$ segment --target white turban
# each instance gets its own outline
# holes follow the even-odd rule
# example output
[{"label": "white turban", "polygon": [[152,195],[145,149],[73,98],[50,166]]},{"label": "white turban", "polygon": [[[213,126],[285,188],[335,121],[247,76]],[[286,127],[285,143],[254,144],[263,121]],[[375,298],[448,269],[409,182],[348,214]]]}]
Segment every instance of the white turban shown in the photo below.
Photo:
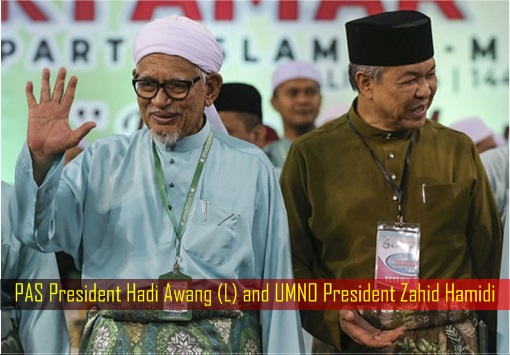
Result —
[{"label": "white turban", "polygon": [[318,70],[312,65],[308,63],[300,61],[290,61],[278,67],[273,74],[272,79],[272,87],[273,91],[277,89],[280,85],[289,80],[296,79],[307,79],[315,81],[319,86],[321,85],[320,74]]},{"label": "white turban", "polygon": [[221,48],[210,31],[202,24],[182,16],[172,15],[172,16],[155,20],[142,26],[135,37],[133,54],[135,65],[146,55],[156,53],[160,53],[179,56],[186,59],[199,67],[206,73],[217,72],[220,70],[223,60],[223,53]]},{"label": "white turban", "polygon": [[[157,53],[179,56],[189,61],[207,73],[215,72],[219,72],[223,61],[223,53],[221,48],[211,32],[202,24],[183,16],[172,15],[172,16],[154,20],[141,27],[135,36],[133,52],[133,57],[136,65],[146,55]],[[206,109],[207,117],[212,127],[225,133],[227,132],[221,120],[218,115],[213,115],[216,111],[214,107],[210,107]]]}]

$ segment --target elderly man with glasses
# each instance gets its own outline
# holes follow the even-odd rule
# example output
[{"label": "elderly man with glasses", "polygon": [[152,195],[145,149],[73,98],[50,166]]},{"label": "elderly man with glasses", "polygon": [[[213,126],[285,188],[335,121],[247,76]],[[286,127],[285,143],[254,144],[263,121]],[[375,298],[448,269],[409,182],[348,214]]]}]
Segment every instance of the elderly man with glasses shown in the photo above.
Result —
[{"label": "elderly man with glasses", "polygon": [[[74,131],[69,127],[68,116],[77,83],[76,77],[71,77],[66,87],[66,69],[60,69],[53,91],[49,85],[50,71],[43,70],[40,102],[34,98],[32,83],[28,83],[26,92],[29,108],[28,139],[17,162],[15,211],[18,229],[16,233],[23,242],[46,252],[62,250],[73,257],[85,280],[144,279],[292,279],[292,273],[286,213],[274,168],[262,151],[251,145],[228,136],[211,127],[218,117],[208,113],[221,87],[222,78],[219,72],[223,59],[221,49],[210,32],[202,25],[185,17],[174,16],[150,22],[142,27],[135,37],[133,82],[141,115],[146,127],[129,136],[114,136],[95,142],[63,170],[62,152],[76,144],[94,127],[94,123],[86,123]],[[138,309],[116,310],[100,308],[90,312],[81,347],[82,352],[127,353],[249,353],[253,352],[298,353],[303,349],[298,311],[203,311],[171,309],[143,312]]]}]

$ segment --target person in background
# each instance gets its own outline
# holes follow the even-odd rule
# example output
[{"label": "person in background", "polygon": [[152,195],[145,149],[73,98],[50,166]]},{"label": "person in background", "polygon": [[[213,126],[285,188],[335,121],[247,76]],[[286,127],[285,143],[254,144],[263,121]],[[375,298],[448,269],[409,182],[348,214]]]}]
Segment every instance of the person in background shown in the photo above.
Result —
[{"label": "person in background", "polygon": [[508,216],[508,207],[509,201],[508,197],[509,185],[509,153],[507,145],[502,147],[499,147],[483,152],[480,156],[485,169],[495,197],[501,219],[503,226]]},{"label": "person in background", "polygon": [[252,85],[241,83],[224,83],[221,88],[219,94],[214,103],[217,111],[229,134],[234,137],[247,141],[261,148],[265,146],[266,129],[262,122],[262,101],[261,96],[257,89]]},{"label": "person in background", "polygon": [[[502,242],[502,229],[493,195],[477,150],[469,137],[426,118],[437,88],[437,83],[430,17],[415,11],[393,11],[362,18],[346,23],[346,30],[350,62],[349,79],[357,94],[347,114],[299,138],[293,143],[281,174],[280,181],[288,213],[295,279],[364,279],[385,280],[390,277],[429,279],[499,278]],[[346,310],[301,311],[303,327],[315,337],[313,352],[412,353],[449,353],[461,348],[470,353],[478,353],[477,323],[480,318],[488,325],[490,351],[495,351],[496,312],[448,311],[439,312],[394,310]],[[385,259],[381,251],[388,235],[395,242],[395,257],[406,256],[406,274],[398,274],[399,269],[376,261]],[[401,228],[406,229],[406,239],[399,239]]]},{"label": "person in background", "polygon": [[[216,125],[221,124],[220,118],[208,113],[220,90],[222,78],[219,72],[223,59],[222,50],[210,31],[201,24],[181,15],[153,20],[141,27],[134,38],[132,84],[145,126],[129,136],[117,135],[96,141],[63,169],[62,152],[76,145],[96,124],[88,122],[74,130],[70,128],[68,118],[77,85],[77,78],[72,76],[66,85],[66,68],[59,69],[53,91],[50,87],[50,70],[43,69],[40,101],[36,102],[31,81],[27,84],[26,93],[29,110],[27,141],[17,161],[13,218],[18,221],[15,234],[23,242],[46,252],[62,250],[72,256],[82,272],[82,280],[105,279],[109,280],[208,279],[293,279],[292,270],[286,213],[275,170],[263,152],[253,145],[231,137],[211,127],[214,119]],[[179,305],[164,312],[143,312],[137,309],[125,310],[98,309],[91,311],[84,331],[80,353],[300,353],[304,348],[298,311],[182,310]]]},{"label": "person in background", "polygon": [[472,139],[475,144],[477,148],[479,153],[481,153],[505,144],[504,138],[499,136],[490,130],[480,118],[476,117],[471,117],[454,122],[449,127],[455,130],[462,132],[466,134]]},{"label": "person in background", "polygon": [[43,301],[39,310],[20,309],[15,299],[15,283],[19,281],[25,281],[34,288],[33,296],[38,295],[35,291],[35,282],[42,280],[58,282],[60,278],[54,254],[45,254],[30,248],[22,244],[14,237],[10,219],[11,208],[10,204],[14,191],[12,186],[2,181],[1,186],[2,213],[1,234],[1,277],[2,281],[1,302],[1,311],[2,319],[1,323],[2,337],[1,354],[13,353],[64,354],[69,354],[70,350],[69,339],[63,309],[56,309],[56,304],[48,305],[48,298],[47,289],[42,289]]},{"label": "person in background", "polygon": [[275,129],[268,125],[263,124],[266,129],[266,135],[265,140],[264,147],[271,143],[272,143],[279,140],[280,139]]},{"label": "person in background", "polygon": [[350,107],[346,105],[342,104],[336,104],[334,105],[328,107],[328,108],[321,110],[321,112],[315,122],[316,127],[320,127],[325,124],[333,120],[338,118],[348,111]]},{"label": "person in background", "polygon": [[[502,223],[504,227],[503,245],[503,249],[500,279],[509,279],[509,229],[508,216],[509,194],[509,154],[508,147],[504,146],[489,150],[481,154],[481,159],[487,173],[488,178],[491,184],[498,207]],[[498,310],[497,354],[509,354],[509,310]]]},{"label": "person in background", "polygon": [[[57,252],[56,257],[60,275],[62,280],[75,279],[80,279],[80,270],[78,270],[74,264],[73,258],[69,255],[63,252]],[[64,167],[68,164],[75,158],[84,151],[88,144],[86,140],[82,139],[77,146],[70,148],[66,150],[65,154]]]},{"label": "person in background", "polygon": [[271,99],[271,105],[282,117],[284,136],[277,141],[266,146],[264,150],[275,167],[280,168],[282,167],[287,156],[291,143],[304,134],[311,131],[315,128],[315,120],[319,113],[322,98],[320,90],[321,86],[320,73],[313,65],[300,61],[290,61],[279,66],[272,75],[272,85],[273,95]]},{"label": "person in background", "polygon": [[[65,312],[66,319],[69,335],[71,350],[72,353],[76,353],[79,348],[81,337],[85,323],[88,309],[66,309]],[[55,254],[60,275],[63,289],[69,289],[76,281],[81,279],[81,272],[75,265],[73,257],[62,251],[55,252]],[[88,145],[87,139],[82,139],[77,146],[67,149],[65,153],[64,167],[68,164],[80,154],[83,152]]]}]

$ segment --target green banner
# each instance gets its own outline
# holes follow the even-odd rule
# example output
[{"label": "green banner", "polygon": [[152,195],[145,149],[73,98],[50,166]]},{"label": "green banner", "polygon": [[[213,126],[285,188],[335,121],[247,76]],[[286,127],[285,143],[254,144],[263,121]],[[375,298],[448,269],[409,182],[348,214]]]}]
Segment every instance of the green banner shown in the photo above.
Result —
[{"label": "green banner", "polygon": [[332,111],[339,115],[346,111],[356,94],[349,86],[347,75],[348,58],[344,26],[346,21],[377,12],[412,8],[426,13],[432,21],[439,88],[429,113],[440,111],[439,121],[447,125],[465,117],[480,117],[495,133],[502,134],[509,118],[508,64],[509,60],[508,33],[509,1],[363,1],[299,0],[143,1],[26,1],[2,0],[2,19],[1,36],[2,44],[1,115],[2,179],[13,183],[15,161],[26,138],[27,110],[25,87],[27,81],[34,81],[36,93],[39,91],[42,67],[50,67],[54,78],[59,67],[63,66],[80,79],[70,119],[73,127],[92,119],[98,125],[86,138],[88,143],[110,134],[128,134],[137,129],[139,118],[135,95],[130,82],[134,64],[132,58],[132,40],[138,28],[151,19],[174,14],[187,16],[203,22],[217,38],[224,51],[225,58],[221,72],[225,82],[244,82],[254,85],[262,93],[264,122],[282,133],[281,120],[271,106],[271,74],[278,64],[290,59],[299,59],[315,64],[322,74],[323,114]]}]

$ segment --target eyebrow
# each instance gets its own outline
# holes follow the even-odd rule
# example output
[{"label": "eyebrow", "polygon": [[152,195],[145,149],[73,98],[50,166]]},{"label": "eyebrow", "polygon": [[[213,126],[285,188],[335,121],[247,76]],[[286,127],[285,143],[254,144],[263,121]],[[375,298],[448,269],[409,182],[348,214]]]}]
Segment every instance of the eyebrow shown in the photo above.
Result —
[{"label": "eyebrow", "polygon": [[[179,77],[175,77],[168,79],[167,79],[162,82],[175,81],[189,81],[193,79],[188,79],[181,76],[177,76]],[[145,75],[140,75],[138,74],[137,78],[140,79],[145,80],[149,80],[158,81],[150,75],[149,74]]]}]

